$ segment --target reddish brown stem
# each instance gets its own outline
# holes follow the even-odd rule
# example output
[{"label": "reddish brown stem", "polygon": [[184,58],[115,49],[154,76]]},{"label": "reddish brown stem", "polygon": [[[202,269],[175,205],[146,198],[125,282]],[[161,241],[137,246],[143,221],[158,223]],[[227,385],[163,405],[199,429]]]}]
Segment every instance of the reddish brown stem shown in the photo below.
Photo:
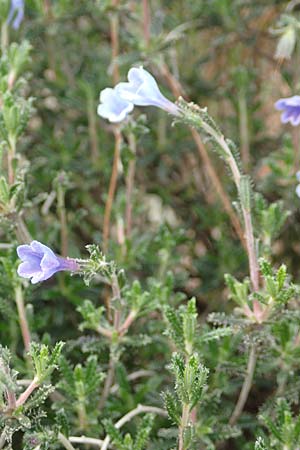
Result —
[{"label": "reddish brown stem", "polygon": [[124,322],[120,327],[118,331],[120,336],[122,336],[127,332],[129,328],[136,318],[136,312],[131,310]]},{"label": "reddish brown stem", "polygon": [[136,146],[136,142],[134,134],[130,134],[129,139],[129,143],[131,151],[134,155],[133,159],[129,161],[128,171],[126,179],[126,235],[128,239],[131,235],[132,225],[132,200],[134,184],[135,171],[136,161],[135,163]]},{"label": "reddish brown stem", "polygon": [[28,398],[32,393],[39,385],[38,380],[35,378],[34,378],[25,391],[21,394],[16,403],[16,407],[20,407],[22,405],[26,402]]},{"label": "reddish brown stem", "polygon": [[108,248],[108,243],[110,231],[110,222],[112,207],[114,199],[117,183],[118,171],[118,167],[120,155],[121,143],[121,134],[119,129],[117,128],[114,133],[115,137],[115,146],[113,164],[112,172],[109,187],[108,195],[105,207],[104,219],[103,232],[103,249],[106,253]]}]

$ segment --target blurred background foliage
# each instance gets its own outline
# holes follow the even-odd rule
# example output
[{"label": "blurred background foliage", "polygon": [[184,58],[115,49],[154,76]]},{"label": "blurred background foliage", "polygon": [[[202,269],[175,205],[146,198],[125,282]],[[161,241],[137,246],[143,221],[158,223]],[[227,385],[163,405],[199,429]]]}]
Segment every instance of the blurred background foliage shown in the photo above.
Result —
[{"label": "blurred background foliage", "polygon": [[[273,263],[285,262],[294,281],[300,278],[299,210],[300,200],[296,195],[296,173],[300,168],[300,129],[282,125],[273,103],[279,98],[299,92],[299,30],[295,24],[296,35],[290,58],[277,54],[279,41],[285,32],[284,15],[289,14],[298,23],[300,7],[296,2],[261,0],[172,0],[131,1],[89,0],[26,0],[24,20],[19,30],[8,29],[10,41],[19,43],[26,39],[32,46],[30,63],[21,74],[28,81],[19,87],[23,96],[34,98],[32,114],[17,149],[25,171],[26,199],[23,207],[25,220],[31,235],[61,254],[86,258],[85,246],[90,243],[103,244],[103,218],[114,154],[113,126],[96,115],[99,92],[107,86],[113,86],[114,69],[123,81],[131,65],[142,65],[154,74],[164,94],[173,101],[180,95],[208,109],[225,134],[238,145],[246,172],[251,174],[257,189],[270,202],[280,200],[289,215],[273,244]],[[195,297],[201,326],[206,331],[205,319],[211,311],[231,313],[234,306],[224,282],[224,273],[230,273],[240,280],[248,274],[247,258],[201,152],[189,130],[181,125],[172,126],[172,120],[162,111],[140,108],[135,112],[136,155],[130,147],[130,132],[124,132],[118,171],[118,186],[112,212],[107,256],[124,269],[129,280],[138,279],[143,288],[152,292],[154,279],[170,285],[169,292],[157,287],[157,301],[177,305],[181,299]],[[77,365],[77,376],[83,378],[96,357],[105,368],[108,360],[105,342],[91,331],[80,332],[81,317],[76,308],[89,298],[97,307],[106,304],[108,288],[99,281],[87,288],[82,279],[61,273],[44,284],[26,289],[25,302],[33,337],[46,344],[67,341],[62,372],[69,382],[60,381],[71,427],[79,427],[68,408],[76,390],[76,373],[70,374],[67,364]],[[106,407],[113,421],[140,402],[159,402],[159,395],[170,383],[170,375],[166,368],[171,352],[164,334],[165,326],[158,313],[151,311],[151,320],[144,316],[134,325],[135,337],[128,336],[116,375],[120,385],[119,393]],[[212,377],[215,386],[203,407],[203,423],[199,424],[203,448],[254,449],[255,431],[254,416],[261,405],[258,397],[267,395],[266,370],[247,405],[245,420],[246,433],[227,431],[233,439],[228,441],[225,428],[211,439],[207,437],[217,424],[205,417],[206,410],[217,411],[222,386],[225,390],[224,410],[231,409],[233,388],[227,379],[245,358],[236,352],[235,337],[224,337],[220,346],[218,341],[198,344],[209,370],[221,369]],[[23,349],[9,287],[9,275],[2,273],[3,301],[1,305],[1,344],[16,352],[15,364],[20,373],[26,374],[26,361],[22,360]],[[130,163],[133,159],[136,165],[131,234],[126,233],[126,181]],[[208,155],[223,186],[223,195],[234,201],[235,189],[223,164],[213,152]],[[174,443],[174,431],[165,424],[149,448],[170,448]],[[146,368],[156,374],[130,388],[123,374]],[[110,23],[116,15],[119,23],[119,49],[117,57],[112,59]],[[84,398],[89,398],[91,410],[95,392],[101,392],[102,375],[98,374]],[[7,255],[6,244],[11,242],[11,229],[4,220],[1,239],[3,254]],[[98,433],[97,414],[92,410],[90,423],[85,432]],[[145,17],[145,2],[149,9]],[[50,419],[53,412],[49,406]]]}]

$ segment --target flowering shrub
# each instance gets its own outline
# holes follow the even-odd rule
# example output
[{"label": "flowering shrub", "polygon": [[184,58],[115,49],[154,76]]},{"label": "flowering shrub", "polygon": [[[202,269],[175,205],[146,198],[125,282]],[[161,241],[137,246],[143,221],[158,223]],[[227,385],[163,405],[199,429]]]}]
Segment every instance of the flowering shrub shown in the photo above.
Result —
[{"label": "flowering shrub", "polygon": [[300,297],[299,272],[300,120],[298,62],[300,2],[182,1],[165,2],[105,0],[43,2],[3,0],[0,4],[1,36],[0,79],[0,209],[1,227],[0,256],[1,284],[0,307],[0,449],[194,450],[198,449],[293,450],[300,448],[299,405]]}]

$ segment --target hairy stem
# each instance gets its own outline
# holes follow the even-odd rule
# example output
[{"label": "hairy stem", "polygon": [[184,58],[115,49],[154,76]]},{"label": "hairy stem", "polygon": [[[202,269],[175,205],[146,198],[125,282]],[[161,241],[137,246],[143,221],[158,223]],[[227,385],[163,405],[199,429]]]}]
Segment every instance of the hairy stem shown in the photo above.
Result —
[{"label": "hairy stem", "polygon": [[250,152],[249,135],[248,116],[246,96],[243,88],[239,93],[238,99],[239,117],[239,127],[241,146],[241,156],[243,164],[246,169],[250,166]]},{"label": "hairy stem", "polygon": [[189,415],[189,406],[188,404],[184,404],[182,410],[181,423],[180,421],[179,433],[178,450],[185,450],[184,443],[184,431],[187,425],[188,425],[190,413]]},{"label": "hairy stem", "polygon": [[[249,265],[250,276],[253,290],[258,290],[259,286],[259,273],[257,257],[256,253],[254,236],[250,211],[246,210],[243,205],[241,205],[245,224],[245,232]],[[205,131],[214,138],[214,139],[220,146],[224,151],[226,155],[226,160],[231,170],[234,181],[239,193],[240,187],[241,173],[234,157],[223,135],[219,135],[211,126],[204,122],[203,122],[202,126]]]},{"label": "hairy stem", "polygon": [[[229,217],[233,227],[242,244],[246,248],[244,234],[237,215],[232,207],[231,202],[226,192],[223,187],[219,177],[211,161],[205,146],[199,134],[195,129],[191,128],[190,130],[200,156],[204,164],[212,184],[215,188],[223,206]],[[169,85],[175,97],[185,94],[183,88],[179,81],[174,77],[165,63],[160,64],[161,73],[165,78]]]},{"label": "hairy stem", "polygon": [[[116,361],[114,351],[114,347],[113,349],[114,344],[111,339],[110,346],[110,355],[107,375],[105,381],[104,387],[99,401],[99,410],[103,409],[108,396],[112,385],[114,380],[115,368]],[[111,285],[113,294],[113,299],[118,303],[114,309],[113,307],[114,315],[113,321],[114,329],[117,336],[119,330],[121,313],[119,308],[121,307],[121,295],[118,281],[117,276],[113,276]],[[108,303],[108,307],[110,308],[110,303]]]},{"label": "hairy stem", "polygon": [[256,352],[256,347],[253,343],[250,349],[248,361],[246,374],[240,394],[234,410],[229,421],[230,425],[232,426],[236,423],[240,416],[243,410],[249,394],[251,388],[255,370],[257,357]]},{"label": "hairy stem", "polygon": [[210,160],[208,153],[204,144],[203,143],[199,134],[195,129],[191,129],[192,134],[198,150],[199,154],[202,159],[208,174],[217,193],[223,205],[224,209],[227,213],[231,221],[233,227],[243,246],[247,250],[244,234],[239,220],[235,212],[234,211],[228,196],[225,191],[215,169]]},{"label": "hairy stem", "polygon": [[87,107],[88,129],[91,148],[91,161],[95,166],[98,162],[99,146],[97,128],[95,111],[94,100],[92,91],[89,90],[87,93]]},{"label": "hairy stem", "polygon": [[10,139],[9,137],[9,143],[7,151],[7,161],[8,177],[8,181],[10,185],[13,185],[15,180],[14,165],[14,161],[16,153],[16,142],[15,138],[11,137]]}]

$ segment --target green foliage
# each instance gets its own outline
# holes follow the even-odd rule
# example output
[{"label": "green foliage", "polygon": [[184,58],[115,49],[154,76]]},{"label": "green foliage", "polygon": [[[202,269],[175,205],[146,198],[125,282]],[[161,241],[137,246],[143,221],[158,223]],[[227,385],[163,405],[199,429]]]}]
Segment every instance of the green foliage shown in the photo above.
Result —
[{"label": "green foliage", "polygon": [[58,367],[58,362],[64,343],[62,342],[57,342],[51,353],[48,346],[43,344],[32,343],[30,349],[30,356],[33,361],[35,372],[35,376],[38,383],[40,383],[49,377],[52,372]]},{"label": "green foliage", "polygon": [[[109,434],[110,448],[123,450],[272,449],[294,450],[299,447],[300,338],[299,333],[299,199],[295,192],[299,162],[299,131],[280,122],[280,113],[273,108],[276,99],[299,92],[299,7],[295,2],[223,0],[149,1],[25,1],[25,18],[17,31],[7,22],[11,1],[0,0],[1,42],[0,69],[0,217],[1,231],[0,254],[0,341],[0,447],[14,450],[75,448],[91,446]],[[165,111],[138,105],[122,123],[112,125],[97,115],[99,92],[117,81],[124,82],[129,68],[142,65],[153,74],[162,93],[181,108],[174,127]],[[34,286],[18,275],[17,246],[35,239],[50,247],[55,254],[75,258],[81,275],[59,272],[45,282]],[[254,289],[249,267],[247,218],[253,226],[253,258],[259,260],[259,286]],[[140,404],[150,406],[160,414],[134,416],[120,428],[118,422]],[[250,386],[235,425],[231,418],[247,376]],[[257,350],[252,374],[248,362],[249,349]],[[109,240],[105,235],[103,223],[109,221]],[[120,132],[120,155],[115,156]],[[160,409],[163,403],[170,419]]]},{"label": "green foliage", "polygon": [[295,448],[299,445],[300,439],[300,416],[294,416],[290,406],[286,400],[281,398],[277,402],[274,413],[276,414],[274,419],[269,416],[263,414],[260,418],[264,424],[268,431],[269,437],[268,435],[269,448],[278,450],[282,448],[290,449]]},{"label": "green foliage", "polygon": [[105,422],[105,428],[107,433],[110,437],[117,450],[145,450],[149,439],[149,435],[151,432],[153,425],[154,416],[150,414],[144,416],[141,422],[134,438],[128,433],[123,437],[119,431],[113,424],[111,420],[107,419]]}]

